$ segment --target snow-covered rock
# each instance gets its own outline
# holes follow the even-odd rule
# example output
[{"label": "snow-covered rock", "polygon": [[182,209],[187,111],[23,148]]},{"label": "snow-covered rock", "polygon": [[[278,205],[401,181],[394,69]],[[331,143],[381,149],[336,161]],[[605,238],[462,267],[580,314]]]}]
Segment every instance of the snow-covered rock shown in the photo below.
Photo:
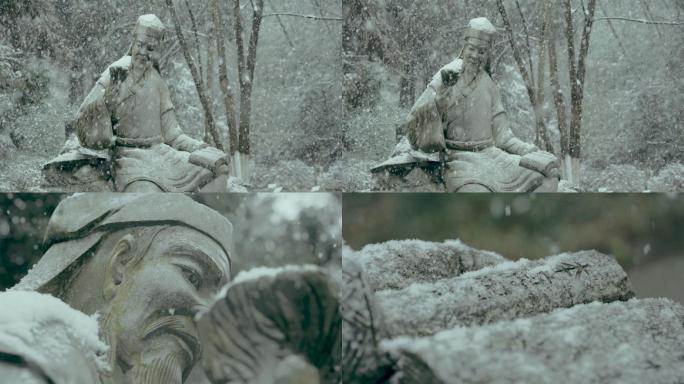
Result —
[{"label": "snow-covered rock", "polygon": [[595,302],[558,310],[526,319],[502,322],[484,326],[465,328],[459,327],[422,338],[400,338],[381,342],[381,349],[390,353],[398,360],[401,374],[396,375],[395,383],[609,383],[671,383],[684,382],[684,307],[666,299],[634,299],[626,302],[604,303]]},{"label": "snow-covered rock", "polygon": [[355,259],[362,265],[368,281],[373,290],[394,289],[400,289],[416,282],[433,282],[439,279],[454,277],[466,272],[497,264],[506,261],[503,257],[493,252],[474,249],[457,240],[450,240],[440,243],[417,240],[402,240],[400,241],[389,241],[384,243],[368,245],[358,252],[353,252],[350,248],[345,248],[344,259]]},{"label": "snow-covered rock", "polygon": [[108,369],[106,359],[107,345],[99,339],[97,316],[89,316],[72,308],[60,300],[52,296],[31,291],[5,291],[0,294],[0,351],[21,357],[30,364],[36,365],[56,383],[95,383],[99,373]]},{"label": "snow-covered rock", "polygon": [[400,290],[376,291],[377,300],[390,335],[428,335],[457,326],[481,325],[497,321],[510,320],[549,312],[555,309],[598,300],[607,302],[628,299],[634,296],[631,285],[625,272],[613,257],[593,251],[584,251],[575,253],[566,253],[532,261],[524,259],[514,262],[505,262],[463,274],[457,277],[424,283],[415,283]]}]

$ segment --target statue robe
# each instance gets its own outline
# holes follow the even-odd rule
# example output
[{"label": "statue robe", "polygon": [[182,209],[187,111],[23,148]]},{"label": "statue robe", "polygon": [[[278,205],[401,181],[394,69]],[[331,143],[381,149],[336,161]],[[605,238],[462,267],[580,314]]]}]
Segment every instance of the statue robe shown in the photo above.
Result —
[{"label": "statue robe", "polygon": [[150,181],[164,191],[173,192],[195,191],[215,179],[212,171],[189,162],[190,152],[207,145],[183,134],[177,122],[173,105],[170,99],[168,87],[155,69],[149,69],[139,82],[134,84],[132,76],[128,76],[122,81],[112,77],[129,71],[131,64],[131,56],[124,56],[105,70],[80,107],[75,125],[79,140],[83,146],[96,149],[114,147],[112,172],[116,191],[122,191],[130,184],[137,181]]},{"label": "statue robe", "polygon": [[[438,72],[410,111],[407,123],[407,136],[413,148],[428,152],[446,151],[447,159],[447,168],[444,175],[444,180],[449,191],[455,191],[467,184],[480,184],[495,192],[525,192],[532,191],[543,183],[545,176],[541,173],[519,166],[521,156],[536,150],[536,146],[523,142],[515,137],[510,129],[509,123],[501,102],[498,89],[489,75],[484,71],[480,71],[472,82],[466,84],[462,75],[454,86],[449,87],[442,83],[441,76]],[[459,71],[462,65],[461,59],[457,59],[443,67]]]}]

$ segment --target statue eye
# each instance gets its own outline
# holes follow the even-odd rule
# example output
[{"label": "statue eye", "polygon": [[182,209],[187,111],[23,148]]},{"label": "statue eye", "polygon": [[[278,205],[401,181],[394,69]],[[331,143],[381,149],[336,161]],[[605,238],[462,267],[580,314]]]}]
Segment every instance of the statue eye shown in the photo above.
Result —
[{"label": "statue eye", "polygon": [[197,289],[201,286],[201,278],[198,272],[197,272],[193,269],[189,267],[181,265],[179,265],[179,267],[184,276],[187,281]]}]

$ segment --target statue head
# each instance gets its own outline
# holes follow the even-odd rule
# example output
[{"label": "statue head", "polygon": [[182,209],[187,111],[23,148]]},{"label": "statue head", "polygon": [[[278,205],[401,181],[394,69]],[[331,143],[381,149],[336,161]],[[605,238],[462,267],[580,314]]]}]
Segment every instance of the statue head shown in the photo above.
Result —
[{"label": "statue head", "polygon": [[133,67],[147,68],[152,67],[159,71],[159,63],[161,56],[160,51],[164,36],[165,26],[157,16],[153,14],[147,14],[139,17],[133,31],[134,38],[128,53],[131,57]]},{"label": "statue head", "polygon": [[109,359],[115,381],[127,377],[131,382],[170,383],[183,381],[200,357],[201,350],[194,316],[207,307],[214,294],[229,279],[232,230],[230,222],[218,213],[186,196],[177,194],[76,194],[62,201],[51,217],[45,239],[46,253],[14,289],[28,289],[56,295],[74,308],[86,313],[99,313],[100,332],[110,346]]},{"label": "statue head", "polygon": [[491,50],[496,34],[496,28],[484,17],[471,19],[465,32],[464,45],[461,57],[463,58],[465,67],[470,69],[479,71],[481,69],[487,70],[491,60]]}]

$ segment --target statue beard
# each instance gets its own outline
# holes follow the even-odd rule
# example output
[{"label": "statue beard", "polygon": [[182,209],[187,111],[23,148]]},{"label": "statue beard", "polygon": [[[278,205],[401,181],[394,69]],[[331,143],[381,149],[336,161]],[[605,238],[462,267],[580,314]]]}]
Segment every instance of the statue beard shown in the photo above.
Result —
[{"label": "statue beard", "polygon": [[476,77],[479,72],[481,67],[483,66],[483,62],[479,62],[476,64],[471,64],[469,60],[464,60],[463,76],[465,80],[469,83]]},{"label": "statue beard", "polygon": [[[186,328],[186,323],[176,316],[166,316],[153,321],[146,327],[141,341],[148,347],[139,354],[143,357],[136,359],[128,369],[122,368],[125,372],[126,382],[133,383],[156,384],[174,383],[182,384],[184,367],[191,368],[195,361],[189,361],[183,352],[177,348],[159,348],[158,344],[154,342],[154,338],[160,338],[163,346],[168,344],[162,341],[171,336],[163,334],[156,336],[151,334],[170,330],[176,334],[182,333],[187,337],[197,338],[196,333]],[[117,358],[117,352],[122,352],[118,346],[115,322],[111,311],[104,314],[101,321],[101,332],[105,341],[110,347],[108,360],[111,371],[102,378],[103,383],[116,383],[112,375],[115,367],[119,362]],[[193,360],[197,360],[199,353],[199,344],[197,340],[193,347]]]}]

